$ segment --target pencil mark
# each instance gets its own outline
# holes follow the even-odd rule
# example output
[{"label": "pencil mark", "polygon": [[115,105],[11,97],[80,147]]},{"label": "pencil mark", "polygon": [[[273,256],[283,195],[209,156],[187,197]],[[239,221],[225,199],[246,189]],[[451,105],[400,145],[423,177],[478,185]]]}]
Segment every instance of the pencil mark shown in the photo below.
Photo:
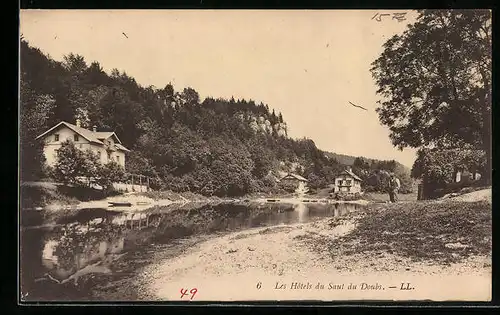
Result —
[{"label": "pencil mark", "polygon": [[128,37],[123,31],[122,33],[127,39]]},{"label": "pencil mark", "polygon": [[401,22],[407,19],[405,17],[406,13],[393,13],[393,15],[392,19],[396,19],[399,22]]},{"label": "pencil mark", "polygon": [[382,21],[382,17],[386,16],[390,16],[390,14],[386,13],[383,14],[377,13],[371,18],[373,20],[374,18],[377,22],[381,22]]},{"label": "pencil mark", "polygon": [[349,105],[350,104],[355,107],[360,108],[366,111],[369,111],[367,109],[361,106],[354,104],[353,103],[349,101]]},{"label": "pencil mark", "polygon": [[329,43],[327,43],[326,47],[328,48],[329,47]]},{"label": "pencil mark", "polygon": [[[399,12],[397,13],[393,13],[392,19],[395,20],[397,20],[399,22],[406,20],[406,16],[405,18],[406,12]],[[374,20],[374,18],[377,22],[381,22],[383,17],[385,16],[389,16],[392,14],[386,13],[382,13],[384,14],[378,13],[377,13],[370,19]]]}]

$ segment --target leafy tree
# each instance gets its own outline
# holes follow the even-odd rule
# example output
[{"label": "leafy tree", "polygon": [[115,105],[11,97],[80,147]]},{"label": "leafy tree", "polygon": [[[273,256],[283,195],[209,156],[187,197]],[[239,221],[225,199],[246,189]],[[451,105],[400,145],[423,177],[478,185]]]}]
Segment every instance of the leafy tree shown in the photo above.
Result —
[{"label": "leafy tree", "polygon": [[377,109],[381,123],[389,127],[392,143],[402,149],[406,147],[425,147],[456,148],[468,144],[485,151],[489,170],[491,167],[491,64],[492,60],[491,35],[491,12],[487,10],[420,10],[417,21],[401,35],[395,35],[384,44],[384,50],[380,57],[374,62],[371,71],[379,88],[378,93],[384,98]]},{"label": "leafy tree", "polygon": [[83,56],[70,53],[70,54],[63,57],[64,61],[63,65],[64,65],[67,70],[72,74],[77,77],[78,80],[78,76],[82,75],[87,69],[87,65],[85,61]]},{"label": "leafy tree", "polygon": [[99,185],[107,192],[111,191],[113,188],[113,183],[123,181],[125,176],[123,167],[114,161],[110,161],[104,165],[99,165],[97,174],[96,175],[96,183]]},{"label": "leafy tree", "polygon": [[319,176],[314,173],[310,173],[307,178],[308,180],[308,187],[311,189],[318,189],[325,188],[330,182],[325,179],[324,177]]},{"label": "leafy tree", "polygon": [[354,160],[353,167],[358,168],[364,170],[366,170],[370,168],[370,163],[364,159],[359,157],[358,157]]},{"label": "leafy tree", "polygon": [[87,178],[88,180],[89,185],[91,185],[96,179],[102,175],[102,169],[99,156],[97,154],[90,150],[86,150],[82,152],[82,157],[84,161],[83,176]]},{"label": "leafy tree", "polygon": [[[81,181],[80,178],[87,175],[87,170],[91,164],[86,161],[84,152],[77,148],[72,141],[66,140],[56,152],[57,158],[53,171],[55,179],[60,182],[66,184],[76,184],[81,185]],[[91,167],[90,172],[93,173],[93,167]]]},{"label": "leafy tree", "polygon": [[93,184],[97,184],[103,187],[105,191],[109,191],[113,182],[117,182],[122,180],[124,176],[124,169],[114,161],[112,161],[102,166],[97,155],[90,150],[83,151],[77,148],[72,141],[66,140],[56,152],[57,156],[57,160],[53,169],[53,174],[56,180],[65,184],[71,184],[80,186],[85,185],[91,186]]},{"label": "leafy tree", "polygon": [[251,155],[251,157],[254,162],[254,167],[252,173],[255,177],[259,179],[265,177],[273,168],[273,157],[272,153],[268,150],[260,146],[256,145],[249,148]]},{"label": "leafy tree", "polygon": [[104,71],[102,67],[99,62],[95,61],[90,64],[90,66],[85,70],[84,75],[84,84],[88,86],[103,86],[108,85],[110,80],[106,73]]},{"label": "leafy tree", "polygon": [[20,81],[20,100],[21,104],[20,119],[20,138],[21,176],[22,180],[31,180],[43,175],[43,167],[45,160],[43,153],[43,144],[35,138],[43,132],[46,127],[51,112],[55,106],[55,99],[50,95],[36,95],[34,92],[24,80]]},{"label": "leafy tree", "polygon": [[281,182],[279,185],[282,190],[289,193],[294,193],[297,189],[297,185],[291,182]]},{"label": "leafy tree", "polygon": [[484,155],[484,151],[478,150],[438,150],[422,149],[418,151],[417,158],[412,169],[412,176],[423,180],[425,184],[438,187],[442,187],[455,181],[455,173],[458,171],[478,172],[482,174],[487,173]]}]

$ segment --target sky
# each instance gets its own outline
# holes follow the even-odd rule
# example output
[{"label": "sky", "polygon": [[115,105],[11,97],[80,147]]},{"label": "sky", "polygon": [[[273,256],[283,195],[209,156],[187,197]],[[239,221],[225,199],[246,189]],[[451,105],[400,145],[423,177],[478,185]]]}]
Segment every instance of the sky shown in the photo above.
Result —
[{"label": "sky", "polygon": [[[397,150],[390,142],[388,129],[380,124],[375,108],[380,97],[376,93],[377,88],[369,71],[371,64],[381,53],[383,43],[395,34],[403,32],[416,16],[415,12],[400,10],[320,10],[266,11],[206,10],[22,10],[20,16],[20,31],[28,42],[56,60],[62,61],[64,55],[71,53],[82,55],[88,64],[97,60],[108,74],[114,67],[135,78],[140,85],[162,88],[171,81],[177,91],[190,86],[199,93],[202,100],[206,97],[241,98],[267,104],[282,114],[289,127],[289,136],[296,138],[306,137],[312,139],[320,149],[337,153],[381,159],[394,159],[411,168],[416,155],[414,149]],[[404,13],[406,20],[398,21],[393,13]],[[349,102],[365,107],[367,111],[351,106]],[[388,14],[376,18],[375,14]]]}]

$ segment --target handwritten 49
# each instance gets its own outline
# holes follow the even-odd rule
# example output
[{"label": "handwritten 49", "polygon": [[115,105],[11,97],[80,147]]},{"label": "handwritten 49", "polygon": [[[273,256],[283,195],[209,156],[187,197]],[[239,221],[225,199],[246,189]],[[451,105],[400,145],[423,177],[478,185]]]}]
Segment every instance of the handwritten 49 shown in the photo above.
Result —
[{"label": "handwritten 49", "polygon": [[198,288],[193,288],[188,292],[188,289],[186,289],[182,288],[180,291],[181,295],[181,299],[183,299],[187,294],[189,298],[189,296],[188,293],[190,293],[190,300],[192,300],[196,294],[198,290],[196,289]]}]

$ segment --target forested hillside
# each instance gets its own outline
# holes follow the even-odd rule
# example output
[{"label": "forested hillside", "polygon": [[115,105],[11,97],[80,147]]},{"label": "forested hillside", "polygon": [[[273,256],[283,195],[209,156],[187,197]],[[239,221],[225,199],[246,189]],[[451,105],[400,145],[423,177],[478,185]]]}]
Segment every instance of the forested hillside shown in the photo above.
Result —
[{"label": "forested hillside", "polygon": [[[366,157],[359,157],[342,154],[335,153],[331,152],[325,152],[326,156],[332,159],[336,159],[339,163],[346,165],[352,165],[355,163],[356,159],[362,159],[368,163],[372,164],[376,164],[382,162],[382,165],[386,165],[383,163],[388,161],[386,161],[381,160],[368,158]],[[403,169],[407,172],[410,172],[410,168],[396,161],[394,161],[395,164],[397,168],[399,168]]]},{"label": "forested hillside", "polygon": [[21,115],[21,180],[36,180],[48,175],[43,166],[42,146],[35,139],[37,135],[62,120],[72,123],[79,119],[83,127],[91,129],[95,125],[99,131],[115,131],[125,146],[131,150],[126,163],[126,171],[154,177],[156,186],[177,191],[193,191],[208,195],[233,196],[260,191],[272,191],[276,185],[276,179],[284,172],[294,171],[308,178],[313,189],[323,187],[333,182],[334,176],[345,167],[337,159],[328,157],[309,139],[294,140],[287,137],[287,126],[282,115],[267,105],[250,100],[205,98],[203,101],[192,87],[177,92],[170,83],[160,88],[152,86],[142,87],[129,75],[114,68],[110,74],[105,73],[98,62],[87,63],[82,56],[72,54],[66,55],[63,62],[56,61],[22,40],[21,45],[20,103]]}]

